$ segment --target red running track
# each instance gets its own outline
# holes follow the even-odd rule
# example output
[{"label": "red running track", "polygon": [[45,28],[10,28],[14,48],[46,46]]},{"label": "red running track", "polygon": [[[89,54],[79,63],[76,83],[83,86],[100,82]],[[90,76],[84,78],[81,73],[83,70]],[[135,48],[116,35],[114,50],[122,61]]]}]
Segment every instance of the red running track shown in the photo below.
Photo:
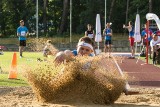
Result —
[{"label": "red running track", "polygon": [[[130,84],[131,88],[136,87],[159,87],[160,89],[160,68],[153,65],[154,64],[145,64],[143,63],[146,63],[140,60],[136,64],[137,59],[128,59],[125,57],[123,61],[121,62],[123,63],[119,63],[119,65],[122,71],[127,74],[129,78],[128,77],[129,86]],[[140,64],[144,64],[143,66]]]}]

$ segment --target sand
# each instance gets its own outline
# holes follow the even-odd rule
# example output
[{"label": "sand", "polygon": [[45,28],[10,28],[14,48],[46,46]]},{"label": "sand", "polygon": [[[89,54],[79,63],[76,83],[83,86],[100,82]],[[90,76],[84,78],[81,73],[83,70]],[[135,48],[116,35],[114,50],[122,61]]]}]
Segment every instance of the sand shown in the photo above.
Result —
[{"label": "sand", "polygon": [[0,107],[160,107],[160,88],[143,88],[145,87],[130,89],[132,91],[139,91],[139,94],[129,95],[125,95],[123,92],[122,95],[120,97],[114,104],[110,105],[99,105],[89,102],[85,102],[77,101],[71,102],[73,101],[67,102],[68,101],[58,104],[48,103],[44,103],[38,102],[31,88],[32,87],[0,87]]}]

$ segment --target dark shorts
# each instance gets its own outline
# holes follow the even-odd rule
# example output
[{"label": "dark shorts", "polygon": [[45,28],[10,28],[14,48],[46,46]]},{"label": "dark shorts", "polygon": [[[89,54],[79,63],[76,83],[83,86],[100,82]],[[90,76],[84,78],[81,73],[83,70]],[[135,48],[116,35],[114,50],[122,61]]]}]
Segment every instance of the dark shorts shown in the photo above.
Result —
[{"label": "dark shorts", "polygon": [[105,40],[105,45],[109,45],[108,44],[110,45],[112,43],[111,40]]},{"label": "dark shorts", "polygon": [[19,45],[20,46],[26,46],[26,40],[20,40]]}]

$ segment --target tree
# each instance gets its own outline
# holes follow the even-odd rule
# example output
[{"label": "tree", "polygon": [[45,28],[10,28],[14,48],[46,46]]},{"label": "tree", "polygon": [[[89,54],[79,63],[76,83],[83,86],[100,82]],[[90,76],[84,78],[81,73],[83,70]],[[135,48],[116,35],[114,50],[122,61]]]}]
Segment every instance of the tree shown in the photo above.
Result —
[{"label": "tree", "polygon": [[153,12],[152,11],[152,0],[149,0],[149,13]]},{"label": "tree", "polygon": [[129,4],[129,0],[127,0],[127,4],[126,11],[126,19],[125,23],[127,24],[128,20],[128,14]]},{"label": "tree", "polygon": [[47,6],[48,0],[42,0],[44,1],[43,8],[43,22],[44,30],[44,34],[46,34],[47,30],[47,14],[46,16]]},{"label": "tree", "polygon": [[0,23],[0,37],[2,35],[3,31],[3,24],[2,26],[3,22],[3,17],[2,12],[3,14],[2,5],[2,0],[0,2],[0,20],[1,18]]},{"label": "tree", "polygon": [[68,7],[69,3],[68,5],[68,0],[63,0],[63,11],[61,23],[59,33],[62,34],[64,32],[67,21],[67,19]]},{"label": "tree", "polygon": [[112,0],[110,10],[109,15],[108,19],[109,17],[109,21],[110,21],[113,10],[113,5],[114,7],[115,0]]},{"label": "tree", "polygon": [[[152,12],[160,16],[159,12],[159,8],[160,0],[107,0],[107,17],[106,21],[114,23],[112,24],[112,28],[114,31],[114,33],[119,32],[117,33],[122,33],[124,29],[122,27],[123,24],[128,22],[128,20],[135,21],[135,17],[137,13],[137,8],[139,9],[139,13],[141,17],[141,22],[142,24],[146,23],[146,13],[151,12]],[[36,21],[35,16],[36,10],[35,12],[36,6],[36,0],[0,0],[0,33],[7,36],[16,34],[16,29],[19,25],[19,20],[23,19],[25,21],[25,25],[28,27],[30,32],[34,32],[36,28]],[[69,0],[39,0],[39,10],[38,14],[39,18],[39,32],[40,30],[39,36],[46,36],[46,32],[50,36],[56,35],[58,33],[69,33]],[[72,32],[74,33],[83,34],[86,29],[86,25],[89,23],[93,25],[93,28],[95,28],[95,24],[96,14],[100,14],[101,21],[101,25],[104,26],[104,18],[105,5],[104,0],[72,0],[72,9],[73,7],[72,16],[72,27],[73,25]],[[152,6],[153,4],[154,8]]]}]

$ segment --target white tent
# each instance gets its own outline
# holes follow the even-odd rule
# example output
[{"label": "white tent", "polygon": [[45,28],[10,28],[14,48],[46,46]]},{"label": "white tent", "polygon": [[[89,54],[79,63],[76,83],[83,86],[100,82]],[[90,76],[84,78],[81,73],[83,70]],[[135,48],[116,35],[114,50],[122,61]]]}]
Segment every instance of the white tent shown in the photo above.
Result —
[{"label": "white tent", "polygon": [[159,30],[160,30],[160,21],[157,15],[153,13],[147,13],[146,18],[148,20],[155,20],[155,21],[157,25]]}]

